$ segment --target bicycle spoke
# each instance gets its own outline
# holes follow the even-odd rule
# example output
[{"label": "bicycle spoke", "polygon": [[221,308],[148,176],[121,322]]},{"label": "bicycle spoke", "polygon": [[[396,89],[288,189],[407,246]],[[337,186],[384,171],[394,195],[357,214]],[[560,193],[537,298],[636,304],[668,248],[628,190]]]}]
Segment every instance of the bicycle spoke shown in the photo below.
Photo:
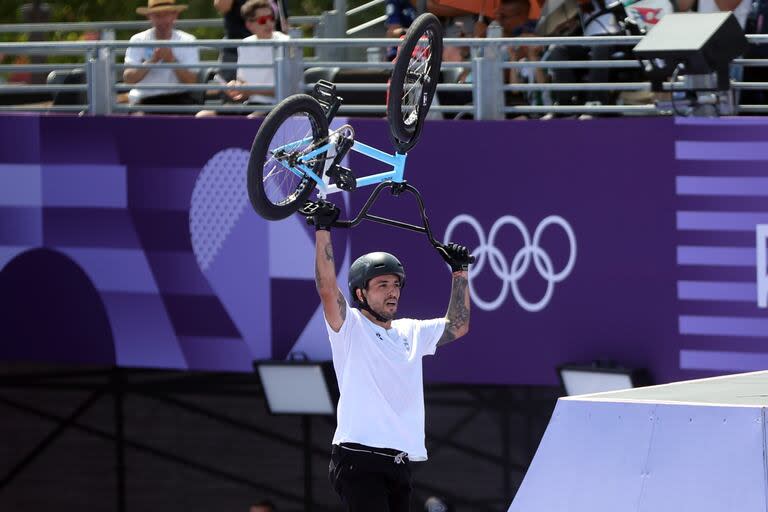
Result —
[{"label": "bicycle spoke", "polygon": [[[297,115],[286,120],[277,131],[270,142],[269,157],[263,168],[262,178],[265,195],[274,204],[284,204],[293,200],[296,194],[303,190],[302,182],[308,179],[299,169],[298,165],[300,157],[314,149],[312,124],[306,115]],[[274,155],[279,152],[279,156]]]},{"label": "bicycle spoke", "polygon": [[418,119],[419,105],[424,83],[426,79],[431,71],[430,62],[430,53],[432,49],[431,38],[425,37],[416,48],[410,58],[408,70],[406,72],[406,81],[403,87],[403,92],[401,100],[403,120],[406,125],[413,124]]},{"label": "bicycle spoke", "polygon": [[420,128],[434,99],[442,57],[442,28],[440,20],[432,13],[423,13],[409,27],[394,64],[387,102],[387,118],[391,136],[400,153],[404,153],[414,146],[420,135]]}]

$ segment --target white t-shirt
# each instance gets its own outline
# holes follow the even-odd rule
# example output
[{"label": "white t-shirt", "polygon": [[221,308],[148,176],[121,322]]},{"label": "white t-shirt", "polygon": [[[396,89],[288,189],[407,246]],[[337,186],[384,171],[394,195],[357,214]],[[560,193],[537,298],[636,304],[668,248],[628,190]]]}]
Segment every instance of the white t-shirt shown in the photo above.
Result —
[{"label": "white t-shirt", "polygon": [[332,350],[333,361],[341,394],[337,411],[337,427],[332,444],[352,442],[374,447],[394,449],[407,452],[410,460],[416,461],[428,459],[425,445],[423,380],[422,375],[422,356],[434,354],[446,324],[446,318],[427,320],[399,319],[392,322],[392,329],[386,330],[365,318],[358,309],[347,306],[346,318],[338,334],[326,323]]},{"label": "white t-shirt", "polygon": [[[238,48],[238,65],[245,64],[270,64],[270,67],[256,68],[238,68],[237,73],[237,79],[250,84],[259,84],[260,87],[266,87],[267,84],[274,87],[275,81],[274,65],[275,57],[275,47],[267,46],[242,46]],[[249,101],[254,103],[269,104],[274,103],[274,95],[266,95],[254,94],[250,96]],[[287,35],[278,31],[273,31],[271,40],[286,40],[291,38]],[[254,41],[259,40],[256,34],[243,39],[243,41]]]},{"label": "white t-shirt", "polygon": [[[179,82],[173,69],[167,68],[151,69],[138,84],[175,84]],[[187,46],[189,47],[173,47],[172,51],[178,63],[190,65],[195,65],[199,63],[198,47]],[[125,58],[125,64],[140,64],[151,58],[154,48],[150,47],[134,47],[127,47]],[[177,89],[132,89],[129,93],[129,103],[133,104],[142,98],[164,94],[183,92]],[[156,41],[154,27],[131,36],[130,42]],[[196,40],[195,36],[179,30],[174,30],[170,41],[192,41]],[[195,68],[186,68],[190,71],[197,72]]]},{"label": "white t-shirt", "polygon": [[[741,0],[738,6],[732,11],[742,28],[743,30],[746,25],[746,21],[751,9],[752,2],[748,0]],[[703,13],[708,13],[721,12],[714,0],[699,0],[698,5],[698,12]]]}]

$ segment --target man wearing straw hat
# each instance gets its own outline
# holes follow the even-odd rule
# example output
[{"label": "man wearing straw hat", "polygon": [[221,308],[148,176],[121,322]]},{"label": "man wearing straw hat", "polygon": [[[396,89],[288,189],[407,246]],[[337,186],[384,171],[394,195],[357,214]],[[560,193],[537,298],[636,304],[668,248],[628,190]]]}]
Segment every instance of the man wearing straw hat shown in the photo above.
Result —
[{"label": "man wearing straw hat", "polygon": [[[125,68],[123,76],[124,82],[131,84],[190,84],[197,82],[196,69],[192,68],[199,63],[198,48],[190,46],[164,47],[155,48],[132,46],[126,50],[125,64],[181,63],[188,67],[161,67]],[[192,35],[174,28],[175,22],[180,12],[186,9],[187,5],[177,5],[174,0],[148,0],[148,7],[138,7],[137,14],[146,15],[152,24],[152,28],[134,35],[130,38],[130,42],[163,41],[193,41],[197,39]],[[151,105],[187,105],[196,103],[193,96],[188,92],[170,87],[166,89],[132,89],[129,93],[130,104]]]}]

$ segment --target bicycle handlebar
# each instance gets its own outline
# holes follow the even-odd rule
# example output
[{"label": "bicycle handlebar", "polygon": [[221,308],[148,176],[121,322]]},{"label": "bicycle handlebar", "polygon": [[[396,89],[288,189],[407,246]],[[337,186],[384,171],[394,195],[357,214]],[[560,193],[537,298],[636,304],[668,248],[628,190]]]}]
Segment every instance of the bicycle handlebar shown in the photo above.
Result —
[{"label": "bicycle handlebar", "polygon": [[[416,188],[404,181],[400,182],[385,181],[378,184],[372,192],[368,199],[356,216],[352,219],[348,220],[337,220],[330,226],[340,228],[351,228],[356,226],[364,220],[368,220],[426,234],[431,245],[436,248],[445,247],[446,245],[435,238],[430,227],[421,195]],[[384,188],[391,188],[393,195],[397,196],[406,191],[411,193],[416,197],[422,221],[422,226],[420,226],[367,213],[372,206]],[[475,263],[475,256],[470,256],[469,263]],[[308,221],[311,225],[312,221],[309,216]]]}]

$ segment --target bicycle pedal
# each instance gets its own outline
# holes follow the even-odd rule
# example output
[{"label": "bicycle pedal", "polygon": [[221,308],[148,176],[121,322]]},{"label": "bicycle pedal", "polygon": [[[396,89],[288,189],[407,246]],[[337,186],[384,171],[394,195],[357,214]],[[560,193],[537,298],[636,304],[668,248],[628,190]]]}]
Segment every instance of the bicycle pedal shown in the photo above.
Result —
[{"label": "bicycle pedal", "polygon": [[340,189],[346,191],[353,191],[357,188],[356,179],[351,170],[337,165],[328,170],[328,176],[332,178],[335,185]]},{"label": "bicycle pedal", "polygon": [[330,82],[323,80],[319,80],[315,85],[311,95],[319,102],[323,109],[329,122],[334,118],[343,101],[343,99],[336,94],[336,85]]},{"label": "bicycle pedal", "polygon": [[297,210],[300,214],[307,217],[312,216],[320,209],[321,205],[319,202],[307,201]]}]

